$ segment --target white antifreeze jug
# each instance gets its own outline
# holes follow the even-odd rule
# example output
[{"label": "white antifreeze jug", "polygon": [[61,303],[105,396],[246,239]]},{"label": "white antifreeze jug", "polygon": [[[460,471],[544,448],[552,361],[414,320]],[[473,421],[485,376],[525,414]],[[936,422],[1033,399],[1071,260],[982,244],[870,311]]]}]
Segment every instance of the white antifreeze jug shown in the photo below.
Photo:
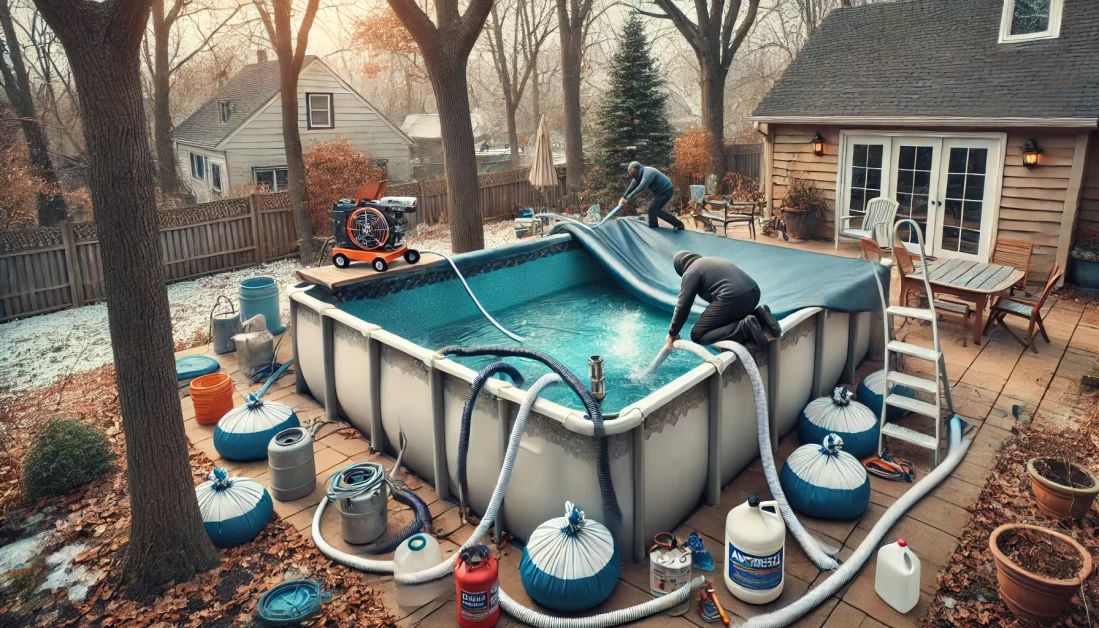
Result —
[{"label": "white antifreeze jug", "polygon": [[920,592],[920,561],[903,540],[899,540],[895,543],[886,545],[880,548],[877,555],[875,583],[875,591],[883,600],[900,613],[907,613],[918,603]]},{"label": "white antifreeze jug", "polygon": [[749,604],[763,604],[773,601],[782,593],[784,585],[784,548],[786,528],[775,501],[761,502],[758,494],[750,494],[747,502],[732,509],[727,516],[726,541],[727,568],[724,574],[725,583],[730,592],[739,599]]},{"label": "white antifreeze jug", "polygon": [[[439,564],[441,560],[441,551],[437,541],[432,535],[420,533],[411,537],[400,544],[394,553],[394,575],[419,572]],[[445,579],[421,584],[409,585],[398,583],[396,589],[397,605],[407,609],[417,608],[431,602],[445,591]]]}]

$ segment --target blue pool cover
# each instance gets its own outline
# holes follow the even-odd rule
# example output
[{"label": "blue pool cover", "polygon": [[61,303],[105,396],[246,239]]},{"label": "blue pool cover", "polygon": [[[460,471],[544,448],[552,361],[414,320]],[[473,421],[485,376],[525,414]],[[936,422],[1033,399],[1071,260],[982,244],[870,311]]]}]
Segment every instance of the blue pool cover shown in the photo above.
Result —
[{"label": "blue pool cover", "polygon": [[[674,309],[681,281],[672,265],[673,256],[678,251],[689,250],[704,256],[720,257],[734,262],[758,282],[761,292],[761,303],[768,305],[778,319],[805,307],[820,307],[839,312],[877,311],[882,307],[872,273],[878,272],[887,291],[890,273],[887,267],[867,261],[733,239],[692,231],[674,231],[669,228],[652,229],[639,220],[618,218],[595,230],[563,222],[558,230],[569,233],[633,296],[656,307],[670,311]],[[706,305],[699,299],[692,310],[699,314]]]}]

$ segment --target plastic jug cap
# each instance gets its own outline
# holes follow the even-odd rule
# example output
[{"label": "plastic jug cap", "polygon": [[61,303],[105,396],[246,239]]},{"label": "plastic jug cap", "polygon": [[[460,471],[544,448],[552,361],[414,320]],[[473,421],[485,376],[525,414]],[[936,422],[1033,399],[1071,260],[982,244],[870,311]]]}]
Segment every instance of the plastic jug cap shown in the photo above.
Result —
[{"label": "plastic jug cap", "polygon": [[903,539],[899,539],[896,544],[900,547],[905,547],[908,545],[907,544]]},{"label": "plastic jug cap", "polygon": [[748,505],[753,508],[759,507],[761,500],[759,495],[755,493],[751,493],[748,497]]}]

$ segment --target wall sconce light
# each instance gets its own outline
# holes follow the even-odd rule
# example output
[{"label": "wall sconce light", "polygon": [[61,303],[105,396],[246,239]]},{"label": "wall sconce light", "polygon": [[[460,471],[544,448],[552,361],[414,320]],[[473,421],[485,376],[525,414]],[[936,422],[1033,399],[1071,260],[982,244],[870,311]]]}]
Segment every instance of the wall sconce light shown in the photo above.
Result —
[{"label": "wall sconce light", "polygon": [[825,151],[825,141],[823,137],[818,133],[812,138],[811,142],[813,149],[813,151],[816,156],[820,156],[824,155]]},{"label": "wall sconce light", "polygon": [[1028,139],[1025,143],[1023,149],[1023,165],[1028,168],[1033,168],[1039,163],[1039,157],[1044,151],[1040,145],[1033,139]]}]

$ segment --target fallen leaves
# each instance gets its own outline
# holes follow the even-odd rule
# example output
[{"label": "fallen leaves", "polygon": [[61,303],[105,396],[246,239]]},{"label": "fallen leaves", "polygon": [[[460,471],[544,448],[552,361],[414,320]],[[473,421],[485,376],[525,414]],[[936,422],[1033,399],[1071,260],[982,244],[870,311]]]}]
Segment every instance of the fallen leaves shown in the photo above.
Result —
[{"label": "fallen leaves", "polygon": [[[253,623],[260,594],[282,581],[297,578],[315,578],[333,597],[309,626],[391,626],[395,622],[379,596],[367,583],[375,578],[335,564],[318,552],[311,542],[280,520],[272,521],[254,542],[221,553],[222,564],[185,582],[170,585],[155,599],[131,600],[120,585],[120,571],[131,522],[125,470],[125,446],[112,366],[104,366],[45,389],[0,399],[0,509],[0,545],[23,536],[22,523],[39,514],[45,515],[36,528],[55,530],[47,552],[76,541],[90,546],[74,558],[74,564],[106,574],[81,603],[69,604],[65,591],[0,600],[0,617],[18,619],[21,625],[136,627],[163,626],[246,625]],[[76,417],[104,431],[118,457],[116,467],[106,476],[66,496],[27,505],[20,502],[18,466],[44,418],[57,414]],[[212,465],[205,455],[191,447],[190,456],[195,483],[202,482]]]}]

